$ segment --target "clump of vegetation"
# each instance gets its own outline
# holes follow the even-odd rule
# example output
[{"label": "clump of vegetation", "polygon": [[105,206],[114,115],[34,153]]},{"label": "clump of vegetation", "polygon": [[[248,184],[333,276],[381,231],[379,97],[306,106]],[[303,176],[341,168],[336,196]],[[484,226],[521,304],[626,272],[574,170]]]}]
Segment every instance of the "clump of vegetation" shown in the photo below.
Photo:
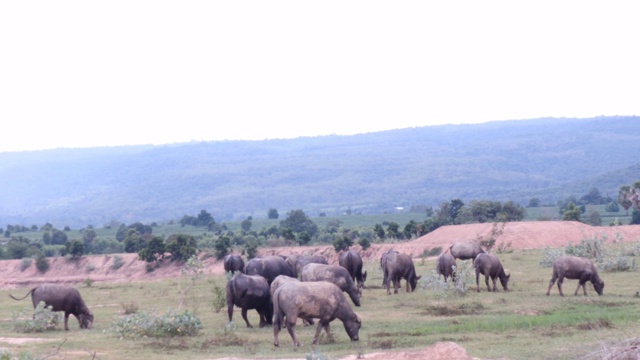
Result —
[{"label": "clump of vegetation", "polygon": [[49,261],[47,257],[43,254],[39,254],[36,260],[36,268],[42,273],[44,273],[48,271],[50,267]]},{"label": "clump of vegetation", "polygon": [[125,315],[129,315],[137,313],[139,309],[138,305],[134,303],[130,303],[126,304],[127,303],[121,303],[121,306]]},{"label": "clump of vegetation", "polygon": [[227,304],[226,301],[226,291],[225,289],[214,282],[213,291],[214,296],[211,304],[215,312],[218,313],[224,308],[225,308]]},{"label": "clump of vegetation", "polygon": [[453,268],[454,276],[456,279],[455,283],[449,279],[446,283],[443,277],[438,275],[433,269],[431,275],[425,276],[420,282],[420,288],[423,290],[427,290],[432,291],[435,295],[443,300],[447,298],[450,294],[461,295],[465,295],[470,287],[474,284],[475,277],[472,262],[467,260],[463,261],[458,261],[458,266]]},{"label": "clump of vegetation", "polygon": [[93,284],[93,280],[91,278],[87,277],[84,281],[85,286],[87,287],[91,287]]},{"label": "clump of vegetation", "polygon": [[124,261],[122,257],[120,256],[114,256],[114,260],[112,265],[112,269],[114,270],[118,270],[120,268],[124,265]]},{"label": "clump of vegetation", "polygon": [[23,271],[24,271],[31,266],[32,262],[33,259],[29,257],[24,257],[26,258],[23,258],[20,264],[20,270]]},{"label": "clump of vegetation", "polygon": [[198,334],[202,328],[202,324],[199,318],[195,316],[191,311],[187,310],[181,313],[175,313],[171,312],[161,316],[156,316],[143,311],[135,313],[119,319],[113,324],[112,329],[120,338],[135,339],[146,337],[164,337],[187,336],[194,336]]},{"label": "clump of vegetation", "polygon": [[33,315],[27,310],[12,313],[12,323],[16,332],[27,333],[42,332],[55,329],[62,321],[62,314],[59,312],[53,312],[51,306],[45,306],[45,304],[42,300],[35,308]]}]

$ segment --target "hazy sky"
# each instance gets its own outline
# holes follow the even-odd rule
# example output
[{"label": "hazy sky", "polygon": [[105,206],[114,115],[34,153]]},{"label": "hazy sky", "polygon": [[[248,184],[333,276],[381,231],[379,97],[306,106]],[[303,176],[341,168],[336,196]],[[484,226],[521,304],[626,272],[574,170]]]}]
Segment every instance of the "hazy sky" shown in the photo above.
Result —
[{"label": "hazy sky", "polygon": [[603,115],[640,115],[640,52],[638,48],[640,29],[636,2],[612,1],[264,1],[0,1],[0,151],[66,147],[161,143],[226,139],[257,139],[336,134],[346,134],[448,123],[468,123],[542,117],[589,117]]}]

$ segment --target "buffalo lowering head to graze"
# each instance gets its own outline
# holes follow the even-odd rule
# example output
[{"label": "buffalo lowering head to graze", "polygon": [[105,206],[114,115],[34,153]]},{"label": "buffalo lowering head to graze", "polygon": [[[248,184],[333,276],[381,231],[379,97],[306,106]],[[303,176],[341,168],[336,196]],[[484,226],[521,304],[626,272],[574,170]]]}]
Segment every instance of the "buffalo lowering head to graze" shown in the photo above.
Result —
[{"label": "buffalo lowering head to graze", "polygon": [[604,281],[600,278],[594,265],[589,259],[581,257],[571,256],[562,256],[555,260],[553,266],[553,272],[546,295],[550,295],[551,289],[556,280],[560,296],[563,296],[562,285],[564,278],[573,279],[578,279],[579,282],[574,295],[577,295],[581,286],[583,289],[584,296],[587,296],[586,287],[586,282],[589,281],[593,284],[595,290],[599,295],[603,295]]},{"label": "buffalo lowering head to graze", "polygon": [[287,327],[295,346],[302,346],[296,335],[295,326],[298,317],[319,319],[318,325],[312,344],[317,344],[320,333],[323,327],[330,338],[330,322],[337,318],[341,320],[348,335],[352,341],[358,341],[361,322],[359,317],[352,309],[339,287],[329,282],[319,281],[315,282],[289,282],[280,286],[274,295],[273,304],[274,320],[273,324],[274,334],[274,345],[279,346],[278,336],[283,324]]},{"label": "buffalo lowering head to graze", "polygon": [[475,259],[478,254],[485,253],[480,244],[475,243],[457,242],[450,246],[450,252],[454,259],[466,260],[471,259]]},{"label": "buffalo lowering head to graze", "polygon": [[445,283],[450,276],[455,283],[455,277],[454,268],[456,267],[456,263],[454,258],[451,254],[447,253],[443,253],[437,258],[436,263],[436,270],[438,275],[443,275]]},{"label": "buffalo lowering head to graze", "polygon": [[266,256],[268,257],[256,258],[251,259],[245,266],[244,273],[247,275],[259,275],[265,278],[269,284],[279,275],[284,275],[292,277],[296,277],[294,269],[287,263],[283,257],[279,256]]},{"label": "buffalo lowering head to graze", "polygon": [[390,282],[393,282],[394,286],[394,293],[397,293],[400,286],[401,279],[406,279],[406,291],[411,292],[415,290],[418,280],[422,277],[416,275],[414,262],[409,255],[403,253],[391,252],[384,255],[383,279],[387,294],[390,294]]},{"label": "buffalo lowering head to graze", "polygon": [[[485,276],[485,281],[488,291],[497,291],[496,280],[498,277],[502,286],[505,291],[508,291],[508,283],[511,276],[506,274],[503,267],[497,256],[491,254],[481,253],[475,258],[474,263],[476,276],[477,292],[480,292],[479,281],[479,275],[482,274]],[[490,277],[493,283],[493,288],[491,289],[489,285],[489,279]]]},{"label": "buffalo lowering head to graze", "polygon": [[354,282],[357,282],[359,288],[363,288],[367,277],[367,271],[362,272],[363,266],[363,262],[360,254],[354,251],[350,250],[340,254],[339,259],[339,265],[343,267],[348,271],[352,278]]},{"label": "buffalo lowering head to graze", "polygon": [[294,269],[296,276],[300,276],[303,267],[308,264],[313,263],[319,264],[323,264],[327,265],[328,263],[327,259],[321,255],[316,255],[310,256],[297,254],[293,254],[287,257],[286,262]]},{"label": "buffalo lowering head to graze", "polygon": [[229,322],[232,321],[234,305],[240,307],[242,316],[248,328],[252,328],[247,317],[247,311],[254,308],[258,313],[260,317],[260,328],[272,323],[273,310],[272,306],[269,283],[263,277],[258,275],[252,276],[239,273],[228,281],[226,288],[226,300],[228,308],[228,314]]},{"label": "buffalo lowering head to graze", "polygon": [[9,296],[16,300],[22,300],[31,294],[34,309],[42,301],[47,306],[51,306],[54,312],[64,311],[65,330],[69,331],[68,322],[69,315],[74,315],[78,320],[80,328],[91,328],[94,318],[93,314],[86,305],[77,289],[68,286],[49,284],[43,284],[37,286],[29,291],[23,298],[17,298],[12,295]]},{"label": "buffalo lowering head to graze", "polygon": [[302,281],[327,281],[337,285],[340,289],[348,294],[355,305],[360,306],[361,289],[356,286],[347,270],[340,266],[336,265],[329,265],[310,263],[303,268],[300,276]]},{"label": "buffalo lowering head to graze", "polygon": [[223,263],[225,272],[229,272],[233,273],[238,272],[243,272],[245,264],[241,256],[237,254],[227,254],[223,259]]}]

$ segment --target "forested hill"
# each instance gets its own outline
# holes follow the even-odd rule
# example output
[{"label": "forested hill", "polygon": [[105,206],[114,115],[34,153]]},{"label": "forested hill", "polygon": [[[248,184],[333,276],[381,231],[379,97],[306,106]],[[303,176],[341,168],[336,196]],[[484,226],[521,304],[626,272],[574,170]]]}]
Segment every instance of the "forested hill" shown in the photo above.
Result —
[{"label": "forested hill", "polygon": [[302,209],[311,216],[324,212],[329,215],[350,210],[365,213],[381,213],[415,205],[437,206],[441,202],[459,198],[465,201],[483,199],[506,201],[513,200],[524,205],[534,196],[544,203],[554,203],[571,195],[583,195],[595,186],[604,194],[616,198],[618,188],[640,179],[640,117],[600,117],[589,119],[541,119],[493,122],[476,125],[453,125],[422,127],[349,136],[328,136],[282,140],[198,142],[159,146],[136,146],[82,149],[60,149],[34,152],[0,153],[0,224],[40,225],[49,222],[59,227],[101,226],[113,220],[126,223],[160,221],[180,218],[186,214],[194,215],[205,208],[218,221],[239,220],[251,215],[255,218],[265,218],[269,208],[275,208],[282,214],[293,209]]}]

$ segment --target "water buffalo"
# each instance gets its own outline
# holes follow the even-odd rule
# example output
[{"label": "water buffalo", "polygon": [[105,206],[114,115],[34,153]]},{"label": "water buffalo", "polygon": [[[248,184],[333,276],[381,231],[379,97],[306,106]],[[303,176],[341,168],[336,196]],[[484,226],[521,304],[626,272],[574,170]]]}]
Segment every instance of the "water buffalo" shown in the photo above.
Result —
[{"label": "water buffalo", "polygon": [[327,259],[323,256],[319,255],[308,256],[304,255],[294,254],[287,257],[286,261],[294,269],[296,276],[300,276],[303,267],[310,263],[323,264],[327,265],[328,263]]},{"label": "water buffalo", "polygon": [[242,316],[248,328],[252,328],[247,316],[248,309],[255,309],[258,313],[260,317],[260,327],[272,324],[273,308],[271,298],[269,285],[264,277],[257,275],[247,275],[239,273],[227,282],[226,289],[226,300],[228,308],[228,316],[230,323],[232,320],[234,305],[240,307]]},{"label": "water buffalo", "polygon": [[417,287],[417,281],[422,277],[416,275],[415,268],[413,261],[409,255],[402,253],[394,252],[384,255],[384,266],[383,270],[384,286],[387,290],[387,294],[390,294],[390,287],[389,283],[393,281],[394,287],[394,293],[398,293],[398,291],[400,284],[402,278],[406,279],[406,292],[412,292]]},{"label": "water buffalo", "polygon": [[244,273],[248,275],[261,275],[266,279],[269,285],[279,275],[286,275],[292,277],[296,277],[294,270],[285,260],[285,259],[279,256],[266,256],[268,257],[254,258],[247,262],[244,269]]},{"label": "water buffalo", "polygon": [[364,282],[366,281],[367,273],[366,271],[362,272],[363,266],[363,262],[360,254],[354,251],[349,250],[340,254],[339,259],[339,265],[343,267],[348,271],[352,278],[355,283],[356,281],[360,288],[364,288]]},{"label": "water buffalo", "polygon": [[298,317],[319,319],[315,335],[312,343],[317,344],[322,327],[330,337],[330,322],[337,318],[342,321],[346,331],[352,341],[358,341],[361,324],[360,318],[352,309],[339,287],[332,283],[323,281],[317,282],[289,282],[283,285],[275,291],[273,304],[274,320],[273,324],[274,334],[274,345],[279,346],[278,334],[284,322],[291,336],[295,346],[302,346],[295,333],[295,325]]},{"label": "water buffalo", "polygon": [[556,280],[560,296],[564,296],[562,290],[562,285],[564,278],[573,279],[580,279],[574,295],[578,295],[578,291],[582,286],[584,295],[587,296],[585,284],[588,280],[593,284],[594,288],[598,295],[602,295],[605,284],[600,278],[594,265],[589,259],[580,257],[570,256],[562,256],[554,261],[553,268],[553,272],[546,295],[548,296],[552,287]]},{"label": "water buffalo", "polygon": [[303,282],[316,281],[327,281],[337,285],[340,289],[348,294],[355,305],[359,307],[360,305],[361,289],[356,286],[347,270],[340,266],[336,265],[328,265],[312,263],[305,265],[301,273],[301,279]]},{"label": "water buffalo", "polygon": [[393,249],[389,249],[383,253],[381,257],[380,262],[381,268],[383,272],[383,280],[382,284],[384,287],[387,282],[386,275],[384,271],[387,259],[386,259],[388,255],[393,254],[398,254],[399,252]]},{"label": "water buffalo", "polygon": [[22,298],[17,298],[12,295],[9,296],[15,300],[22,300],[31,294],[34,309],[42,300],[48,306],[52,306],[52,311],[57,312],[64,311],[64,322],[65,330],[69,331],[68,322],[69,315],[74,315],[78,320],[80,328],[91,328],[94,318],[93,314],[88,308],[82,298],[78,290],[72,287],[60,285],[48,284],[41,284],[32,289]]},{"label": "water buffalo", "polygon": [[444,278],[445,283],[449,277],[455,282],[454,268],[456,264],[454,257],[448,253],[443,253],[437,258],[436,263],[436,270],[438,275],[442,275]]},{"label": "water buffalo", "polygon": [[480,244],[474,243],[465,243],[457,242],[450,246],[450,252],[452,256],[456,259],[464,260],[471,259],[475,259],[478,254],[485,253]]},{"label": "water buffalo", "polygon": [[[293,278],[285,275],[278,275],[273,281],[270,286],[270,290],[271,298],[273,299],[275,295],[275,291],[280,287],[285,284],[289,282],[301,282],[297,278]],[[313,318],[309,318],[307,319],[303,319],[303,323],[305,323],[305,325],[313,325],[314,323]]]},{"label": "water buffalo", "polygon": [[[476,278],[477,292],[480,292],[479,281],[479,275],[482,274],[485,276],[485,282],[489,291],[495,291],[497,290],[496,285],[496,279],[499,278],[502,286],[505,291],[508,291],[508,283],[511,275],[506,275],[500,260],[496,256],[491,254],[481,253],[475,258],[474,263]],[[493,285],[493,290],[489,287],[489,278],[491,278]]]},{"label": "water buffalo", "polygon": [[225,272],[229,272],[233,273],[237,271],[242,272],[244,271],[244,268],[245,264],[241,256],[237,254],[227,254],[223,259],[223,263]]}]

